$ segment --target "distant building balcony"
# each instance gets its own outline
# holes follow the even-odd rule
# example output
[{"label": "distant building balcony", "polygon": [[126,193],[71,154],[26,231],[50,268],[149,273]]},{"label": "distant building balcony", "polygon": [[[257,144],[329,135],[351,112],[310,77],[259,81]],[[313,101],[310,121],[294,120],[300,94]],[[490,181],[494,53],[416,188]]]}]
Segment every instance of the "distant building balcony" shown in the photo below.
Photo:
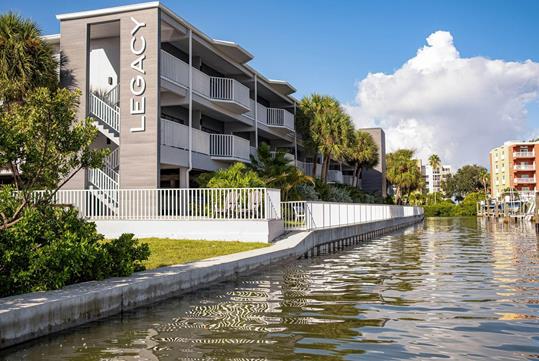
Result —
[{"label": "distant building balcony", "polygon": [[[294,115],[288,111],[284,109],[267,107],[259,103],[256,104],[257,112],[257,121],[271,127],[285,128],[294,131]],[[253,99],[251,103],[252,109],[248,114],[254,114],[254,103]]]},{"label": "distant building balcony", "polygon": [[531,178],[521,177],[519,178],[514,178],[514,183],[517,184],[535,184],[536,182],[536,181],[535,177]]},{"label": "distant building balcony", "polygon": [[535,169],[535,164],[515,164],[514,166],[514,170],[521,171],[534,171]]},{"label": "distant building balcony", "polygon": [[534,158],[535,156],[535,152],[533,151],[519,151],[513,153],[513,158]]},{"label": "distant building balcony", "polygon": [[215,159],[228,160],[235,160],[250,161],[250,155],[251,149],[249,141],[240,137],[234,135],[220,134],[210,134],[210,156]]},{"label": "distant building balcony", "polygon": [[354,183],[354,176],[350,175],[343,175],[343,183],[352,186]]}]

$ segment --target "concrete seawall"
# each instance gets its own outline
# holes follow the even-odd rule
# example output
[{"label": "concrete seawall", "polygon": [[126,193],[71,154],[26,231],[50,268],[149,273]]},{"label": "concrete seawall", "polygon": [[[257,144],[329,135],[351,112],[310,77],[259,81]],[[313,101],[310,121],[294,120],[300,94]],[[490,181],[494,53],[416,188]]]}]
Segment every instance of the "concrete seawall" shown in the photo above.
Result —
[{"label": "concrete seawall", "polygon": [[112,315],[137,307],[146,305],[209,285],[258,268],[301,257],[319,254],[324,251],[334,251],[419,222],[423,219],[422,215],[375,222],[293,233],[269,247],[205,260],[187,264],[172,266],[136,273],[129,277],[108,279],[68,286],[60,290],[32,293],[0,299],[0,349]]}]

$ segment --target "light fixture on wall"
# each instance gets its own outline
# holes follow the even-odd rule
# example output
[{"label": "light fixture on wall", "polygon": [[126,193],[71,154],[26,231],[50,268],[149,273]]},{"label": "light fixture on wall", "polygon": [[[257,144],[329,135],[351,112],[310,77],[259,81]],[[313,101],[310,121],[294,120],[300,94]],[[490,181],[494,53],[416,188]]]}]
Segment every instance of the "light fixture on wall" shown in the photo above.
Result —
[{"label": "light fixture on wall", "polygon": [[112,77],[108,77],[108,83],[109,85],[113,85],[113,78]]}]

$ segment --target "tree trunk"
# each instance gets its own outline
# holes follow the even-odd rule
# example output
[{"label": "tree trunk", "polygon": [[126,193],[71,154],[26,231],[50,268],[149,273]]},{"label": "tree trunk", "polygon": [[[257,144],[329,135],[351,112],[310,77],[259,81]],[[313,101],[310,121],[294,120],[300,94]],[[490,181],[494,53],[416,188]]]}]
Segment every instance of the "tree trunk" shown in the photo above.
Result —
[{"label": "tree trunk", "polygon": [[357,187],[358,185],[358,178],[359,166],[356,162],[353,173],[353,181],[352,186]]},{"label": "tree trunk", "polygon": [[401,203],[401,190],[400,186],[397,186],[396,188],[395,197],[395,201],[397,205],[400,205]]},{"label": "tree trunk", "polygon": [[312,177],[316,179],[316,175],[318,160],[317,154],[315,154],[313,160],[314,158],[313,162],[312,173]]},{"label": "tree trunk", "polygon": [[326,154],[323,155],[323,160],[321,174],[321,180],[325,183],[326,183],[327,175],[327,163],[329,163],[329,156]]}]

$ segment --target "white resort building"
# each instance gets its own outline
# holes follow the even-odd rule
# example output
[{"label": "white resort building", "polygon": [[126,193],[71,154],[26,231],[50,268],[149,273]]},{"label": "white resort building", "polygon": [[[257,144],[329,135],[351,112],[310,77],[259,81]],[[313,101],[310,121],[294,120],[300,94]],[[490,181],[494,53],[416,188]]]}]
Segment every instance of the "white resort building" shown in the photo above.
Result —
[{"label": "white resort building", "polygon": [[442,191],[442,182],[446,180],[452,174],[451,165],[441,165],[440,167],[434,168],[430,165],[425,165],[420,168],[425,181],[425,186],[429,194],[430,193],[437,193]]},{"label": "white resort building", "polygon": [[[91,116],[100,132],[94,144],[96,148],[107,147],[112,152],[101,169],[85,169],[74,176],[56,196],[59,203],[76,205],[83,217],[95,221],[99,231],[111,238],[126,231],[141,236],[162,236],[180,238],[230,239],[271,241],[286,229],[304,229],[384,219],[417,214],[420,210],[384,205],[338,205],[334,208],[303,202],[282,204],[279,190],[262,188],[242,189],[198,189],[195,180],[199,174],[227,167],[235,161],[248,163],[260,144],[267,143],[273,151],[285,151],[288,159],[310,175],[315,161],[321,171],[320,159],[307,159],[295,130],[296,99],[291,95],[296,91],[287,81],[270,79],[248,65],[253,55],[236,43],[211,38],[158,2],[140,4],[58,15],[60,34],[44,36],[60,60],[60,75],[63,86],[80,89],[82,94],[77,115],[81,119]],[[385,136],[381,128],[368,129],[380,147],[380,165],[370,173],[375,178],[361,181],[369,191],[385,196]],[[341,162],[331,161],[328,182],[352,184],[351,166]]]}]

